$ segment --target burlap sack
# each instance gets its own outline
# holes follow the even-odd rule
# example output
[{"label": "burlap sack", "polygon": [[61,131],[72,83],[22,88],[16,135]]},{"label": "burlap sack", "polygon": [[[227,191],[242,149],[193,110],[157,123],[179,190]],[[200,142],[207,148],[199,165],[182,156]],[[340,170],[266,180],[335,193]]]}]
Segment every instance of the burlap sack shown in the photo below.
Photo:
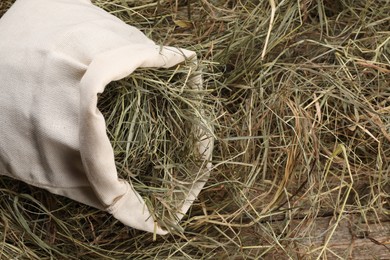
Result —
[{"label": "burlap sack", "polygon": [[[166,234],[164,230],[156,226],[143,200],[127,181],[118,178],[114,160],[113,150],[107,137],[105,121],[97,106],[97,94],[103,92],[109,82],[123,78],[139,67],[158,67],[167,68],[187,60],[197,61],[194,53],[187,50],[158,46],[137,29],[128,25],[101,9],[91,4],[89,0],[18,0],[0,20],[0,173],[92,206],[109,212],[124,224],[141,230]],[[182,217],[202,188],[207,174],[207,169],[189,192],[178,218]],[[212,139],[205,134],[204,138],[197,144],[206,161],[211,157]],[[198,88],[201,80],[197,78],[194,86]]]}]

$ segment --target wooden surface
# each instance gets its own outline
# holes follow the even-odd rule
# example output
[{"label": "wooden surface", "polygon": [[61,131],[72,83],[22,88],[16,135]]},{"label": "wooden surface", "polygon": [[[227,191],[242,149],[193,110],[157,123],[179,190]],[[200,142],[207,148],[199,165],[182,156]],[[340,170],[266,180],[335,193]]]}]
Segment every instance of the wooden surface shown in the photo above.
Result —
[{"label": "wooden surface", "polygon": [[[300,258],[306,258],[310,253],[310,258],[315,258],[321,255],[319,259],[390,259],[390,219],[375,220],[373,215],[365,224],[363,219],[359,218],[355,215],[351,214],[344,217],[338,221],[333,217],[326,217],[318,218],[314,221],[314,225],[309,230],[305,229],[305,225],[298,227],[296,233],[296,238],[303,238],[298,240],[295,244],[297,249],[297,256]],[[298,225],[301,221],[293,221],[292,226],[294,222]]]}]

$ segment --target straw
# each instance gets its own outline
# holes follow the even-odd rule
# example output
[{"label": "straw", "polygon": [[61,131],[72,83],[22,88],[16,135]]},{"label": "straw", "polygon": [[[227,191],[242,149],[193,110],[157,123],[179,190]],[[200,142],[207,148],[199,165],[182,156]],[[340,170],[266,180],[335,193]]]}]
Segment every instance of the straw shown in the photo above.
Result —
[{"label": "straw", "polygon": [[[185,65],[165,70],[144,69],[119,82],[112,83],[100,98],[100,107],[106,118],[109,136],[115,150],[119,174],[132,181],[156,213],[170,225],[178,198],[167,196],[175,190],[181,192],[193,176],[191,168],[198,163],[198,155],[190,148],[197,136],[188,125],[198,122],[200,106],[206,111],[216,137],[212,172],[204,190],[174,233],[153,241],[153,235],[126,228],[107,214],[6,178],[0,177],[0,254],[6,258],[17,256],[33,259],[51,256],[55,258],[202,259],[338,259],[366,257],[367,248],[377,253],[371,257],[384,258],[388,255],[388,236],[375,236],[374,227],[386,231],[389,225],[390,127],[390,5],[388,1],[284,1],[220,1],[216,0],[178,1],[97,0],[93,2],[140,30],[159,44],[191,49],[198,53],[204,82],[202,91],[183,87],[189,73]],[[0,2],[2,11],[10,5]]]}]

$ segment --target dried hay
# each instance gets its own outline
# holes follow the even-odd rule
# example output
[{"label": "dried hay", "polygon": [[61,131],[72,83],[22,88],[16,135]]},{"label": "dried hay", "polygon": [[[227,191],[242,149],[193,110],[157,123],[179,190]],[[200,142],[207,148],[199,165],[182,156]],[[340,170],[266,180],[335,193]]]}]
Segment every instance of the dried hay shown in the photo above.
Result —
[{"label": "dried hay", "polygon": [[198,144],[205,137],[204,132],[212,136],[212,128],[207,129],[211,116],[206,116],[206,111],[213,111],[204,99],[207,93],[200,86],[194,85],[195,77],[199,77],[200,69],[193,66],[183,64],[171,69],[140,69],[124,80],[112,83],[100,97],[98,105],[106,119],[107,129],[114,150],[119,175],[133,184],[134,188],[144,196],[147,204],[154,214],[156,219],[163,228],[179,230],[177,215],[181,213],[183,203],[195,182],[205,179],[209,173],[206,167],[208,162],[203,159],[203,155],[199,153]]},{"label": "dried hay", "polygon": [[[5,178],[0,177],[0,255],[4,258],[92,258],[221,258],[254,259],[270,257],[291,258],[354,258],[353,247],[339,252],[331,244],[341,223],[347,219],[353,230],[358,228],[352,218],[365,225],[372,221],[389,225],[390,127],[390,2],[385,0],[373,1],[332,0],[314,1],[259,1],[255,0],[241,1],[141,1],[119,0],[111,1],[95,0],[96,4],[110,11],[125,21],[142,29],[152,39],[163,44],[184,47],[194,50],[199,54],[204,73],[204,104],[215,118],[212,123],[217,139],[214,154],[214,170],[206,188],[181,225],[185,230],[174,236],[158,237],[155,242],[152,235],[126,228],[104,213]],[[184,165],[197,160],[165,153],[152,153],[130,149],[134,143],[122,143],[117,140],[128,140],[121,128],[131,122],[131,117],[120,119],[126,108],[120,100],[134,101],[135,96],[146,105],[158,98],[176,99],[161,88],[146,83],[163,72],[168,80],[175,69],[164,72],[151,70],[138,72],[131,77],[112,85],[113,90],[105,94],[110,103],[101,102],[101,108],[105,111],[117,157],[119,171],[130,169],[132,180],[155,181],[143,174],[146,168],[140,164],[150,164],[156,175],[169,164]],[[315,243],[316,220],[328,216],[332,219],[320,244]],[[151,125],[139,128],[138,135],[150,150],[155,145],[150,135]],[[178,113],[188,120],[186,106],[179,98],[169,113]],[[143,183],[138,185],[144,195],[159,194],[159,187],[142,188]],[[151,106],[154,113],[142,113],[144,119],[156,120],[160,108]],[[175,131],[172,136],[158,130],[164,140],[192,133]],[[130,155],[137,152],[150,161],[138,161]],[[5,1],[0,4],[2,10],[9,8]],[[175,121],[164,118],[171,128]],[[377,240],[387,253],[388,246]],[[163,162],[158,160],[164,157],[173,159]]]}]

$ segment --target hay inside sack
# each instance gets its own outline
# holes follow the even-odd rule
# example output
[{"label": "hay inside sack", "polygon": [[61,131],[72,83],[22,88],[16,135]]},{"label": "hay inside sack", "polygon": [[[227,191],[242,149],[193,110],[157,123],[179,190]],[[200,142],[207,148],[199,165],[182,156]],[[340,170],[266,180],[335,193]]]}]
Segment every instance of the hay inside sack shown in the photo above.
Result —
[{"label": "hay inside sack", "polygon": [[125,79],[112,83],[106,87],[106,91],[99,97],[98,107],[106,118],[107,132],[113,147],[119,176],[131,182],[136,190],[142,195],[155,218],[162,227],[179,230],[181,229],[177,223],[177,214],[180,214],[182,205],[194,183],[207,179],[206,163],[199,152],[197,144],[203,137],[198,126],[203,125],[203,131],[208,131],[203,124],[205,104],[204,100],[205,92],[201,87],[193,84],[194,77],[200,77],[200,72],[192,66],[182,64],[173,68],[167,69],[145,68],[139,69]]},{"label": "hay inside sack", "polygon": [[[203,105],[208,113],[208,104],[212,102],[216,116],[212,122],[217,140],[213,155],[213,171],[203,191],[182,224],[186,231],[180,236],[163,236],[154,242],[150,234],[125,228],[104,213],[27,186],[5,179],[0,179],[0,195],[7,199],[0,200],[0,225],[5,243],[0,248],[8,260],[21,253],[31,259],[41,259],[51,254],[54,258],[170,259],[353,259],[388,258],[388,236],[390,228],[390,30],[390,6],[386,0],[370,1],[274,1],[276,6],[274,22],[270,23],[271,7],[268,1],[188,1],[94,0],[96,4],[111,12],[127,23],[141,29],[150,38],[165,45],[178,46],[196,51],[202,64],[206,65],[203,70],[205,99]],[[143,197],[167,194],[159,185],[149,187],[152,171],[140,172],[136,164],[144,164],[148,161],[136,159],[126,160],[126,144],[115,142],[122,139],[110,136],[116,155],[118,170],[122,176],[128,176]],[[149,78],[149,73],[162,73],[169,78],[167,71],[140,70],[125,80],[110,84],[100,99],[100,106],[108,123],[109,133],[116,133],[110,128],[113,118],[117,120],[121,112],[114,113],[109,104],[123,110],[120,98],[135,88],[131,77]],[[118,130],[118,134],[127,142],[127,133]],[[264,43],[271,24],[268,46]],[[153,174],[162,174],[161,169],[154,169]],[[148,167],[155,167],[150,159]],[[15,190],[28,195],[17,195]],[[132,169],[131,175],[123,169]],[[265,47],[266,55],[260,58]]]}]

